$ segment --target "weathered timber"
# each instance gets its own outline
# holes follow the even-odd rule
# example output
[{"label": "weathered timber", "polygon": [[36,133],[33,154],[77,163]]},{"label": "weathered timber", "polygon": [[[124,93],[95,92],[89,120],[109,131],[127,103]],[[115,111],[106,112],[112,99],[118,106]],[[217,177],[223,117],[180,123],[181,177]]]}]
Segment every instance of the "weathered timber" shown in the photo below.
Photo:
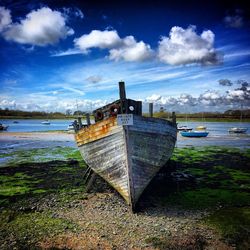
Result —
[{"label": "weathered timber", "polygon": [[153,103],[149,103],[149,116],[152,117],[153,117]]},{"label": "weathered timber", "polygon": [[175,125],[176,123],[176,116],[175,112],[172,112],[172,121]]},{"label": "weathered timber", "polygon": [[82,121],[80,116],[78,116],[77,120],[78,118],[78,124],[79,128],[82,128],[83,124],[82,126]]},{"label": "weathered timber", "polygon": [[119,81],[119,93],[120,97],[121,109],[121,113],[123,114],[127,112],[128,110],[127,111],[126,98],[125,83],[121,81],[120,83]]},{"label": "weathered timber", "polygon": [[96,179],[96,174],[94,171],[91,175],[91,176],[87,184],[86,188],[86,192],[88,193],[92,187]]},{"label": "weathered timber", "polygon": [[86,115],[86,119],[87,125],[88,127],[91,123],[90,120],[90,116],[88,112]]},{"label": "weathered timber", "polygon": [[[94,111],[96,119],[96,123],[82,128],[77,132],[75,136],[79,149],[84,160],[91,169],[105,180],[118,191],[133,210],[140,196],[145,188],[156,174],[167,162],[171,156],[176,142],[177,130],[175,119],[171,121],[150,117],[141,117],[142,107],[141,103],[130,99],[126,99],[126,95],[123,81],[119,83],[120,89],[120,99],[112,103]],[[126,126],[118,125],[116,115],[124,112],[127,114],[133,114],[133,125]],[[90,181],[92,177],[89,179],[91,172],[87,172],[86,177]]]}]

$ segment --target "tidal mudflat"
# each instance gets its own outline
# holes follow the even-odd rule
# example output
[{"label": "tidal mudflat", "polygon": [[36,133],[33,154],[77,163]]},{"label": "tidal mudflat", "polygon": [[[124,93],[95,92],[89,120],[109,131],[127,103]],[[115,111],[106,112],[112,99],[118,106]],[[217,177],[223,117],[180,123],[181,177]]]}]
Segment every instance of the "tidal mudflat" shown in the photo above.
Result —
[{"label": "tidal mudflat", "polygon": [[48,133],[36,134],[16,134],[11,137],[2,139],[0,155],[2,160],[0,164],[0,249],[7,249],[100,249],[249,249],[250,211],[250,150],[245,147],[241,148],[206,146],[201,147],[193,146],[176,148],[172,158],[168,164],[151,183],[139,201],[137,214],[131,214],[127,206],[117,193],[99,178],[90,193],[85,193],[85,185],[82,180],[86,165],[83,161],[74,143],[73,136],[62,133]]}]

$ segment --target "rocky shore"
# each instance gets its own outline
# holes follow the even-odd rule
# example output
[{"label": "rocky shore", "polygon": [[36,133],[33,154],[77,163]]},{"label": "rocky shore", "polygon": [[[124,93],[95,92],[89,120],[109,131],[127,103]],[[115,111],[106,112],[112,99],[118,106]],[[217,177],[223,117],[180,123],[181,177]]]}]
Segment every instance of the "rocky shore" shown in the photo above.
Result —
[{"label": "rocky shore", "polygon": [[[86,193],[83,178],[86,167],[76,146],[65,146],[63,138],[61,142],[57,132],[53,138],[52,133],[28,135],[24,134],[20,135],[18,140],[4,149],[1,143],[0,158],[0,249],[171,249],[175,250],[198,249],[249,249],[250,213],[250,164],[250,151],[231,148],[217,147],[201,147],[177,148],[168,164],[151,183],[145,191],[138,204],[138,212],[133,214],[118,193],[111,188],[102,180],[98,178],[90,193]],[[29,143],[34,142],[32,147],[26,144],[26,136],[35,139],[28,139]],[[38,137],[48,138],[44,144]],[[65,137],[70,138],[67,134],[62,133],[61,138]]]}]

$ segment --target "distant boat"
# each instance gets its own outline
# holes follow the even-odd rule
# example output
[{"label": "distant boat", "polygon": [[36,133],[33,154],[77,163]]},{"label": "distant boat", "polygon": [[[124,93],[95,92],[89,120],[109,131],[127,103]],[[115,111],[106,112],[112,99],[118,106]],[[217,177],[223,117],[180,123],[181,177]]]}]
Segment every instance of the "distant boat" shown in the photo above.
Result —
[{"label": "distant boat", "polygon": [[0,131],[6,131],[7,130],[9,126],[5,125],[4,125],[0,123]]},{"label": "distant boat", "polygon": [[17,121],[13,121],[14,124],[20,123]]},{"label": "distant boat", "polygon": [[180,132],[183,137],[207,137],[207,136],[209,133],[210,132],[202,131],[184,131]]},{"label": "distant boat", "polygon": [[178,131],[192,131],[190,130],[194,129],[189,127],[185,125],[183,126],[178,127]]},{"label": "distant boat", "polygon": [[75,127],[73,121],[69,126],[68,124],[67,130],[70,134],[71,133],[75,132]]},{"label": "distant boat", "polygon": [[[196,127],[196,130],[199,131],[205,131],[206,130],[206,126],[202,125],[200,125]],[[204,125],[205,120],[203,111],[202,113],[202,122]]]},{"label": "distant boat", "polygon": [[46,120],[40,123],[44,124],[42,125],[50,125],[50,124],[49,120]]},{"label": "distant boat", "polygon": [[[240,127],[232,127],[227,131],[230,133],[240,133],[242,134],[247,132],[248,128]],[[241,124],[242,122],[242,104],[241,106],[240,121]]]},{"label": "distant boat", "polygon": [[196,130],[201,131],[202,131],[206,130],[206,126],[204,126],[200,125],[202,126],[198,126],[197,125]]},{"label": "distant boat", "polygon": [[233,127],[228,130],[230,134],[231,133],[246,133],[248,129],[247,128],[239,127]]}]

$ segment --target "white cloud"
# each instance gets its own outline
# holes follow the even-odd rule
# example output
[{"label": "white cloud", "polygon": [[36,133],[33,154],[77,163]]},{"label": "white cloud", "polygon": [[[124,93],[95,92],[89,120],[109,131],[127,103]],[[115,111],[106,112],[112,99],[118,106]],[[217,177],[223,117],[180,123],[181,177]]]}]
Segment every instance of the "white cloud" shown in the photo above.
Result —
[{"label": "white cloud", "polygon": [[133,36],[128,36],[122,39],[121,39],[116,30],[106,30],[102,31],[98,30],[94,30],[87,34],[82,36],[74,40],[75,47],[81,50],[85,53],[88,53],[91,48],[109,49],[109,59],[117,61],[121,60],[130,61],[144,61],[148,59],[152,56],[153,52],[148,44],[145,44],[143,41],[137,42]]},{"label": "white cloud", "polygon": [[153,56],[153,51],[151,50],[150,45],[144,43],[143,41],[137,42],[133,36],[128,36],[123,39],[123,45],[118,48],[112,49],[108,52],[110,53],[109,58],[116,61],[120,60],[131,61],[144,61],[148,59]]},{"label": "white cloud", "polygon": [[218,56],[216,51],[213,47],[214,43],[214,39],[215,35],[211,30],[203,31],[200,37],[196,32],[196,26],[190,26],[186,29],[176,26],[171,29],[168,37],[162,37],[159,42],[158,55],[159,60],[162,62],[173,65],[189,64],[193,63],[204,64],[213,64],[218,63]]},{"label": "white cloud", "polygon": [[58,11],[54,11],[47,7],[42,8],[31,12],[19,23],[14,23],[9,26],[7,30],[3,32],[3,35],[6,40],[14,41],[18,43],[24,44],[28,44],[38,46],[42,46],[51,45],[57,43],[61,39],[65,38],[70,35],[74,34],[74,30],[66,26],[66,21],[65,17],[63,17],[62,13]]},{"label": "white cloud", "polygon": [[146,98],[145,101],[148,102],[156,102],[161,100],[162,96],[161,95],[153,94],[153,95]]},{"label": "white cloud", "polygon": [[83,51],[86,51],[91,48],[96,48],[107,49],[112,48],[118,46],[121,42],[121,40],[119,36],[115,30],[110,31],[108,30],[102,31],[96,30],[92,30],[89,34],[85,35],[84,35],[79,38],[74,39],[75,46]]},{"label": "white cloud", "polygon": [[0,32],[6,28],[7,26],[8,28],[9,23],[10,25],[12,21],[11,17],[10,10],[9,10],[4,7],[0,7]]}]

